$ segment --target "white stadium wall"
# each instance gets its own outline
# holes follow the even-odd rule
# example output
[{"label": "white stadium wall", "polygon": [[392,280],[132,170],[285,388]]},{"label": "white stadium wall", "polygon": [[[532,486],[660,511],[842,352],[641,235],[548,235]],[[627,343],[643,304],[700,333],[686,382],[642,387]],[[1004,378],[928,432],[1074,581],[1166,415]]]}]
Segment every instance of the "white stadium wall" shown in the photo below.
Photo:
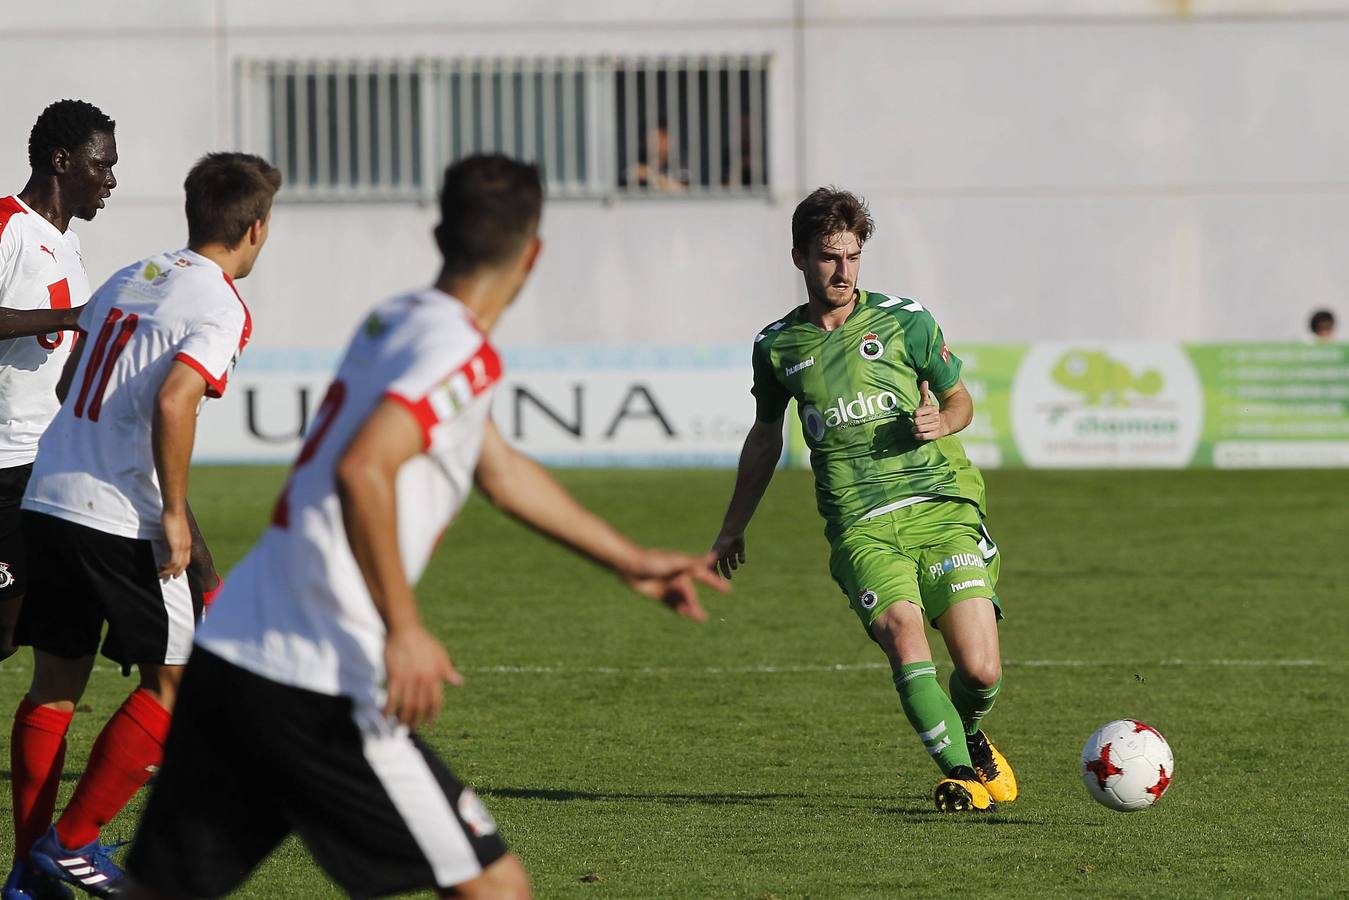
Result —
[{"label": "white stadium wall", "polygon": [[[45,103],[65,95],[90,99],[118,120],[120,186],[96,221],[77,225],[95,283],[126,261],[182,242],[181,178],[198,154],[242,141],[239,59],[354,59],[711,54],[768,54],[767,197],[618,197],[551,200],[542,226],[547,249],[532,282],[496,338],[522,378],[571,405],[576,385],[595,403],[596,434],[577,436],[570,405],[521,438],[522,445],[553,459],[631,462],[728,460],[753,413],[747,391],[749,340],[801,297],[788,257],[790,213],[797,199],[820,183],[843,185],[868,197],[879,226],[864,259],[862,286],[921,299],[939,317],[954,348],[969,344],[1107,340],[1173,343],[1299,340],[1309,311],[1324,305],[1349,316],[1349,166],[1349,1],[1159,0],[757,0],[644,4],[606,0],[500,0],[491,4],[404,0],[364,3],[252,0],[29,3],[0,0],[0,72],[9,135],[0,144],[1,192],[17,191],[26,176],[26,132]],[[247,386],[278,428],[299,387],[318,381],[366,307],[385,295],[426,282],[435,270],[432,206],[406,201],[278,204],[268,250],[242,290],[254,313],[254,341],[235,379],[240,394],[209,411],[202,458],[281,460],[296,442],[260,440],[243,427]],[[716,439],[661,444],[659,416],[630,416],[604,436],[632,386],[646,385],[680,433],[706,427]],[[565,360],[539,349],[561,345]]]}]

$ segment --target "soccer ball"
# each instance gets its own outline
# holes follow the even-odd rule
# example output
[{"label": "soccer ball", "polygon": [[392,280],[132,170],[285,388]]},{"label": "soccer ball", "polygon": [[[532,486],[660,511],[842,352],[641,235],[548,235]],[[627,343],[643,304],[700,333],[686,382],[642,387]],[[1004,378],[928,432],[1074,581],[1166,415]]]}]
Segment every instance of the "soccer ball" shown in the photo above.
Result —
[{"label": "soccer ball", "polygon": [[1123,719],[1104,724],[1086,742],[1081,755],[1081,776],[1089,794],[1100,803],[1115,811],[1130,812],[1145,809],[1154,804],[1169,787],[1174,773],[1172,751],[1165,739],[1155,728],[1133,719]]}]

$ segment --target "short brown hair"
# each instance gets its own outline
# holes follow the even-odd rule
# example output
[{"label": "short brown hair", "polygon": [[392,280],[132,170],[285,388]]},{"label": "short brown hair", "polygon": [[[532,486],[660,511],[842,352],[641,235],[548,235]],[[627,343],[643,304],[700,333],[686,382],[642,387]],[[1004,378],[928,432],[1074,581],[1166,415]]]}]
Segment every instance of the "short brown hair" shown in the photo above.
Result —
[{"label": "short brown hair", "polygon": [[852,232],[860,244],[865,244],[874,230],[874,223],[865,200],[850,192],[829,186],[817,188],[797,205],[792,218],[792,238],[794,248],[804,253],[818,240],[843,232]]},{"label": "short brown hair", "polygon": [[435,230],[447,275],[462,275],[509,259],[534,235],[541,217],[543,194],[542,180],[538,166],[520,162],[499,154],[486,154],[466,157],[447,168],[440,196],[441,221]]},{"label": "short brown hair", "polygon": [[186,196],[185,208],[188,225],[189,245],[195,248],[212,243],[235,248],[243,238],[254,221],[266,221],[275,194],[281,186],[282,178],[280,171],[265,160],[255,155],[235,152],[221,152],[204,155],[192,168],[183,183]]}]

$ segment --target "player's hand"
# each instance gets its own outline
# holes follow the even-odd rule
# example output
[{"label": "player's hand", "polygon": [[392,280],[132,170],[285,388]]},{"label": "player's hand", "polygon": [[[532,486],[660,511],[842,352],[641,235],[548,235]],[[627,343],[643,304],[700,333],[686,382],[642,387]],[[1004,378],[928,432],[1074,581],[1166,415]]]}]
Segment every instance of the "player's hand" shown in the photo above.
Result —
[{"label": "player's hand", "polygon": [[166,580],[182,575],[191,558],[192,539],[186,511],[165,510],[161,520],[169,553],[168,557],[158,570],[160,578]]},{"label": "player's hand", "polygon": [[938,402],[931,392],[927,380],[920,383],[921,404],[915,411],[913,415],[913,436],[920,441],[932,441],[946,436],[946,431]]},{"label": "player's hand", "polygon": [[715,560],[714,565],[723,577],[729,580],[736,569],[746,562],[744,533],[732,535],[719,535],[712,547],[711,552]]},{"label": "player's hand", "polygon": [[454,668],[445,650],[437,640],[419,624],[390,632],[386,638],[384,655],[386,671],[387,701],[383,711],[386,716],[392,716],[411,729],[435,719],[442,703],[444,682],[461,687],[464,679]]},{"label": "player's hand", "polygon": [[677,614],[699,622],[706,621],[707,615],[698,600],[697,584],[725,593],[731,587],[713,571],[715,558],[711,552],[702,556],[693,556],[653,549],[642,549],[620,574],[629,587],[643,595],[657,600]]}]

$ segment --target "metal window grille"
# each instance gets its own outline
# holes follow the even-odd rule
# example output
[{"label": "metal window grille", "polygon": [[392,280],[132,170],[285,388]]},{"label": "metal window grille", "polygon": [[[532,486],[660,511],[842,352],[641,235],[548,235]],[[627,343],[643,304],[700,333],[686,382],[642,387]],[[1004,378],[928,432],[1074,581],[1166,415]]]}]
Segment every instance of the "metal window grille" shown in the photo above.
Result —
[{"label": "metal window grille", "polygon": [[445,165],[472,153],[495,151],[541,164],[551,197],[586,197],[762,194],[769,190],[767,124],[768,56],[702,57],[595,58],[240,61],[239,121],[242,145],[269,157],[285,175],[284,197],[293,200],[433,200]]}]

